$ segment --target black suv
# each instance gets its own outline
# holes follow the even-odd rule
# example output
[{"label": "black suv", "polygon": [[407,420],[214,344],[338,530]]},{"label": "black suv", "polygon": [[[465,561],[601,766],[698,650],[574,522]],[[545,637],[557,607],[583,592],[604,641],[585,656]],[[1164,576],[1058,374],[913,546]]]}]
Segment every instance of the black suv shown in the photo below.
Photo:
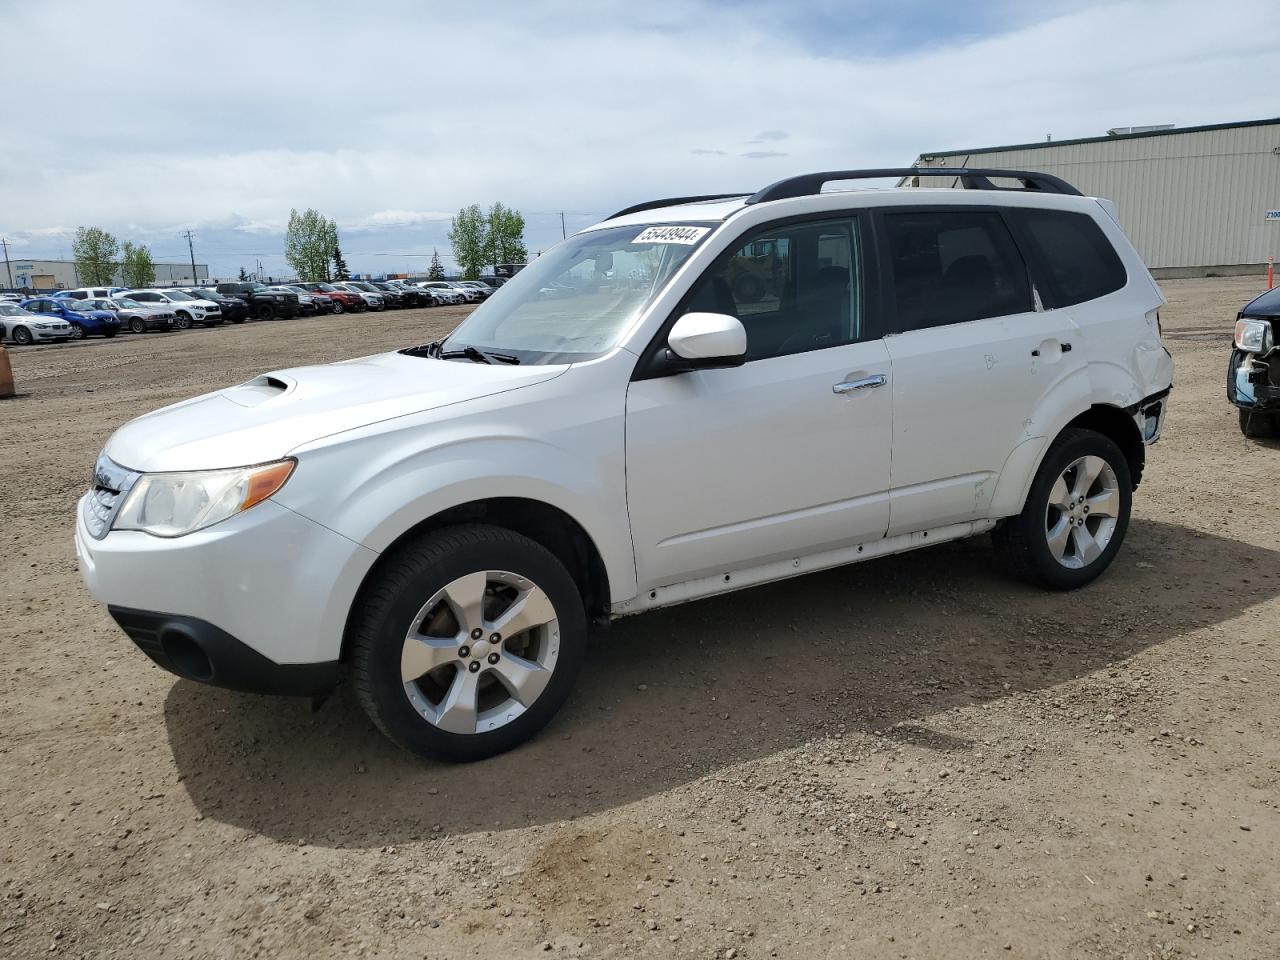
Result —
[{"label": "black suv", "polygon": [[245,302],[253,316],[260,320],[268,320],[298,316],[301,311],[299,296],[294,293],[271,291],[266,285],[259,282],[226,282],[217,284],[215,289],[220,294],[236,297]]},{"label": "black suv", "polygon": [[248,304],[238,297],[220,293],[217,289],[208,287],[183,288],[190,295],[217,303],[221,310],[223,317],[232,323],[244,323],[250,316],[250,309]]},{"label": "black suv", "polygon": [[424,291],[412,288],[404,288],[384,282],[370,281],[371,285],[392,301],[389,305],[408,307],[425,307],[434,305],[434,298]]}]

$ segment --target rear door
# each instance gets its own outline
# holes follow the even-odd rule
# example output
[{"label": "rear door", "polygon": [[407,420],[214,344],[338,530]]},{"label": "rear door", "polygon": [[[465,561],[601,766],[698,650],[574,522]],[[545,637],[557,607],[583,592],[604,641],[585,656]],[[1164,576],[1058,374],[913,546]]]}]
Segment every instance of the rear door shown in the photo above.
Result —
[{"label": "rear door", "polygon": [[[1046,393],[1085,371],[1084,350],[1077,348],[1079,330],[1068,312],[1043,310],[1027,265],[1000,208],[951,206],[887,208],[876,217],[885,262],[887,345],[893,368],[893,453],[889,536],[986,517],[1000,472],[1014,447],[1039,433],[1035,417]],[[1072,386],[1087,407],[1088,375],[1080,375]]]}]

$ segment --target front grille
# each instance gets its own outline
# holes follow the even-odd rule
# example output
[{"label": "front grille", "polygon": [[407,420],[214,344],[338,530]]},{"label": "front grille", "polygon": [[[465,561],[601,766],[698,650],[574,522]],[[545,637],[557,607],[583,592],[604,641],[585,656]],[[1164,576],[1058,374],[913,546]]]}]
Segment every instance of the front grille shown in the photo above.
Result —
[{"label": "front grille", "polygon": [[105,534],[118,505],[121,494],[117,491],[95,488],[86,502],[84,515],[87,529],[95,539],[101,539]]},{"label": "front grille", "polygon": [[118,465],[103,453],[98,459],[94,469],[90,494],[85,500],[84,517],[86,528],[93,538],[102,539],[110,529],[116,513],[123,502],[125,496],[138,478],[138,474]]}]

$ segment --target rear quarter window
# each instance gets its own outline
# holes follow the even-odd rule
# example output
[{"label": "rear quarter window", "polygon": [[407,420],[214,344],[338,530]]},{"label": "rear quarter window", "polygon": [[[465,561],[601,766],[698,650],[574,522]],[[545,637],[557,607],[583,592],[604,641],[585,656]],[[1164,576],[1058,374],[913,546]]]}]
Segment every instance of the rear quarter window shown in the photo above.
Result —
[{"label": "rear quarter window", "polygon": [[1035,209],[1008,210],[1016,225],[1030,264],[1035,282],[1045,308],[1063,308],[1098,298],[1123,288],[1127,282],[1127,274],[1123,263],[1110,242],[1092,217],[1087,214],[1067,211]]}]

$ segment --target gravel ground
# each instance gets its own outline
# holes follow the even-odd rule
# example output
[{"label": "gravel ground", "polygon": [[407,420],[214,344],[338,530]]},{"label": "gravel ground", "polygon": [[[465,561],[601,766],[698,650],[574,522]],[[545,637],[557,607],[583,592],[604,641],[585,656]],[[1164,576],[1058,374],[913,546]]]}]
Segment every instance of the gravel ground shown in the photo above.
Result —
[{"label": "gravel ground", "polygon": [[1110,572],[1085,591],[1052,595],[1008,581],[996,569],[984,537],[623,620],[596,646],[569,706],[534,743],[489,762],[460,767],[419,762],[388,745],[343,692],[313,713],[306,702],[239,695],[179,681],[149,664],[81,587],[71,542],[71,514],[97,452],[116,425],[157,406],[277,367],[349,357],[433,338],[457,323],[463,308],[290,321],[10,351],[22,397],[0,403],[0,642],[0,956],[173,957],[1062,957],[1275,957],[1280,943],[1277,622],[1280,617],[1280,517],[1275,495],[1280,446],[1242,440],[1222,382],[1233,316],[1258,279],[1167,281],[1166,337],[1179,367],[1164,439],[1152,450],[1126,545]]}]

